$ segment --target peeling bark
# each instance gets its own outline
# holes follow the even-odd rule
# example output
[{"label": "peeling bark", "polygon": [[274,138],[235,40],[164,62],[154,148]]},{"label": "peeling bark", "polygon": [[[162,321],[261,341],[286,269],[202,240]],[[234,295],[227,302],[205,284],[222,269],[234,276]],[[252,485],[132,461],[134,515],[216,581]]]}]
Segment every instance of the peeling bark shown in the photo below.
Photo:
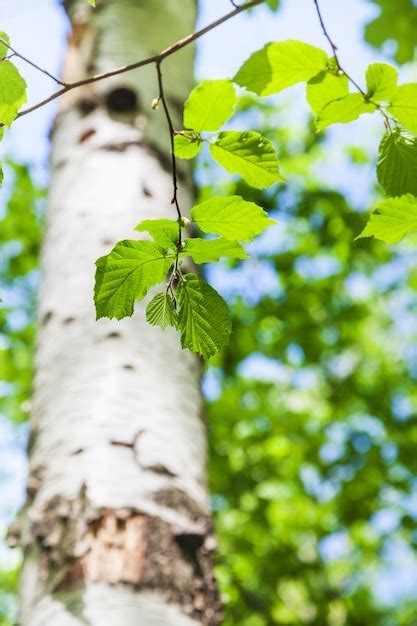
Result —
[{"label": "peeling bark", "polygon": [[[23,546],[25,557],[22,579],[22,626],[191,626],[219,624],[220,608],[213,573],[214,542],[205,477],[205,430],[201,418],[198,362],[191,354],[181,351],[175,331],[154,329],[145,323],[144,304],[137,304],[135,316],[119,322],[101,319],[96,323],[92,300],[95,259],[107,253],[118,239],[135,238],[134,226],[144,218],[172,217],[172,182],[167,168],[169,140],[162,113],[153,111],[149,104],[158,92],[154,67],[71,92],[63,101],[53,130],[52,181],[43,254],[35,385],[31,422],[30,467],[27,505],[20,521],[11,532],[11,542]],[[84,0],[66,2],[73,26],[63,80],[75,80],[92,71],[100,71],[150,54],[192,31],[195,18],[195,0],[103,0],[94,13]],[[164,73],[168,98],[173,104],[184,101],[191,87],[192,49],[187,49],[167,61]],[[186,210],[192,202],[192,189],[186,164],[183,168],[182,203]]]}]

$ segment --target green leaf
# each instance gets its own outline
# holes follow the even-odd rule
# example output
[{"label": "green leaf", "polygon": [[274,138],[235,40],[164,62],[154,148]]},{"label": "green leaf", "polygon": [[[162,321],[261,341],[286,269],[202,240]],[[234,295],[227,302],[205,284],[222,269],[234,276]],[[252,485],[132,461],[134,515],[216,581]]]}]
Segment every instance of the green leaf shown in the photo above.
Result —
[{"label": "green leaf", "polygon": [[222,257],[228,257],[240,259],[245,259],[249,257],[242,245],[236,241],[227,240],[226,238],[208,239],[194,238],[190,238],[185,241],[184,248],[180,256],[189,256],[198,264],[217,261]]},{"label": "green leaf", "polygon": [[316,124],[318,129],[321,130],[334,123],[348,123],[358,118],[361,114],[374,112],[376,108],[374,104],[365,102],[364,97],[359,93],[352,93],[340,99],[329,102],[318,114],[318,118]]},{"label": "green leaf", "polygon": [[338,69],[333,67],[321,73],[314,77],[307,83],[306,90],[307,100],[312,110],[317,113],[323,109],[330,101],[336,100],[344,97],[348,92],[349,81],[346,75],[338,73]]},{"label": "green leaf", "polygon": [[161,248],[148,241],[125,240],[118,243],[109,254],[97,260],[96,267],[95,301],[97,318],[106,317],[120,319],[133,314],[135,299],[142,299],[151,287],[163,281],[174,259],[174,255],[166,256]]},{"label": "green leaf", "polygon": [[191,159],[195,157],[199,152],[202,146],[202,141],[198,138],[190,137],[180,134],[182,135],[176,135],[174,139],[174,152],[176,157],[184,159]]},{"label": "green leaf", "polygon": [[8,61],[4,60],[0,62],[0,122],[9,127],[15,118],[20,108],[26,101],[26,84],[14,65]]},{"label": "green leaf", "polygon": [[[1,188],[4,178],[3,170],[1,162],[0,163],[0,186]],[[4,128],[2,127],[0,127],[0,142],[3,138],[4,132]]]},{"label": "green leaf", "polygon": [[386,108],[406,129],[415,134],[417,134],[417,83],[409,83],[398,87],[391,99],[391,104]]},{"label": "green leaf", "polygon": [[10,40],[8,36],[5,32],[1,31],[0,32],[0,43],[0,60],[4,59],[8,54],[9,53],[9,49],[7,45],[5,45],[5,43],[9,44]]},{"label": "green leaf", "polygon": [[277,182],[285,180],[280,174],[277,156],[270,141],[255,131],[240,132],[236,131],[225,131],[220,133],[214,142],[210,144],[210,151],[213,158],[229,172],[240,175],[248,184],[260,189],[268,187]]},{"label": "green leaf", "polygon": [[266,0],[266,3],[272,11],[276,11],[278,8],[280,4],[280,0]]},{"label": "green leaf", "polygon": [[375,102],[388,101],[395,92],[397,87],[398,73],[394,67],[388,64],[382,63],[375,63],[368,66],[366,73],[367,93],[370,98]]},{"label": "green leaf", "polygon": [[254,203],[246,201],[238,196],[219,197],[213,197],[192,208],[191,213],[191,218],[199,227],[203,232],[220,235],[225,238],[233,241],[237,240],[249,242],[256,236],[263,232],[269,225],[276,223],[275,221],[269,218],[263,209]]},{"label": "green leaf", "polygon": [[260,95],[264,96],[279,92],[301,81],[307,81],[319,73],[326,69],[328,59],[326,53],[319,48],[296,40],[287,40],[287,41],[272,43],[267,45],[262,49],[254,53],[240,68],[233,80],[241,86]]},{"label": "green leaf", "polygon": [[417,230],[417,197],[407,194],[397,198],[389,198],[378,203],[375,208],[365,228],[357,238],[360,238],[373,236],[390,244],[399,242],[405,235]]},{"label": "green leaf", "polygon": [[214,80],[210,81],[203,81],[193,90],[184,105],[184,126],[198,132],[205,131],[217,131],[232,115],[238,99],[236,93],[235,88],[232,82],[228,80]]},{"label": "green leaf", "polygon": [[179,226],[178,221],[167,219],[157,219],[155,220],[144,220],[137,225],[134,230],[141,232],[147,231],[152,237],[157,245],[169,249],[176,250],[177,244],[179,237]]},{"label": "green leaf", "polygon": [[163,292],[155,295],[148,305],[146,311],[146,319],[151,325],[160,326],[163,330],[169,326],[177,327],[177,316],[171,296]]},{"label": "green leaf", "polygon": [[96,6],[96,1],[94,0],[87,0],[87,1],[91,6],[95,8]]},{"label": "green leaf", "polygon": [[407,193],[411,193],[417,196],[417,138],[411,137],[397,131],[387,133],[383,138],[380,144],[378,161],[377,166],[377,174],[378,180],[386,193],[391,196],[399,196]]},{"label": "green leaf", "polygon": [[193,352],[199,354],[206,360],[219,351],[228,343],[231,331],[231,319],[229,310],[224,300],[210,285],[199,276],[189,273],[179,284],[177,288],[177,300],[180,307],[178,318],[178,327],[181,333],[182,348],[188,348]]}]

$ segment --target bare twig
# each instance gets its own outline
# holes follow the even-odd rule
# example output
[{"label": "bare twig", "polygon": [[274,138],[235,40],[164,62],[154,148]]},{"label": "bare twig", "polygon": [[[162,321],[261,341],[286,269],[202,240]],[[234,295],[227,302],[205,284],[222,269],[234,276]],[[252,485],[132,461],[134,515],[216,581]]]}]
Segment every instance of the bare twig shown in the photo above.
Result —
[{"label": "bare twig", "polygon": [[38,65],[23,55],[11,46],[8,42],[1,38],[0,39],[0,43],[6,46],[13,53],[8,57],[15,56],[21,59],[25,62],[33,67],[50,78],[58,84],[67,87],[66,83],[57,78],[48,71]]},{"label": "bare twig", "polygon": [[171,202],[175,207],[177,211],[179,223],[179,245],[181,245],[181,225],[180,221],[182,216],[178,200],[178,185],[177,172],[176,159],[174,151],[174,143],[175,131],[170,113],[168,104],[163,85],[163,79],[161,67],[161,60],[156,63],[159,91],[159,98],[162,103],[166,118],[170,136],[172,169],[173,185],[173,196]]},{"label": "bare twig", "polygon": [[363,96],[366,97],[366,93],[352,77],[345,71],[341,65],[338,55],[338,49],[336,45],[333,41],[329,34],[323,18],[319,3],[319,0],[313,0],[316,10],[319,21],[324,35],[331,47],[338,70],[344,74],[348,79]]},{"label": "bare twig", "polygon": [[[159,64],[166,58],[194,42],[204,35],[242,12],[261,4],[266,0],[253,0],[237,7],[232,11],[226,14],[199,30],[174,43],[157,54],[121,67],[105,72],[91,76],[76,82],[64,84],[63,88],[58,90],[46,98],[31,106],[21,111],[16,117],[19,118],[40,108],[52,101],[62,96],[73,89],[100,81],[113,76],[125,73],[138,68],[154,63]],[[55,81],[55,78],[51,76]]]},{"label": "bare twig", "polygon": [[178,199],[178,183],[176,157],[174,147],[175,131],[163,85],[163,78],[161,66],[162,61],[157,61],[156,66],[159,90],[159,100],[162,104],[165,114],[170,136],[171,158],[172,168],[173,194],[171,202],[176,208],[178,219],[178,236],[176,253],[173,270],[167,287],[167,293],[170,287],[172,291],[172,281],[176,278],[179,266],[179,253],[181,249],[182,239],[182,230],[183,224],[182,215]]},{"label": "bare twig", "polygon": [[374,105],[384,119],[384,123],[387,130],[390,129],[390,118],[378,102],[374,102],[368,93],[362,89],[358,83],[347,73],[341,65],[338,55],[338,49],[329,34],[323,18],[319,3],[319,0],[313,0],[320,24],[325,37],[329,43],[332,49],[338,71],[344,75],[363,97],[366,102]]}]

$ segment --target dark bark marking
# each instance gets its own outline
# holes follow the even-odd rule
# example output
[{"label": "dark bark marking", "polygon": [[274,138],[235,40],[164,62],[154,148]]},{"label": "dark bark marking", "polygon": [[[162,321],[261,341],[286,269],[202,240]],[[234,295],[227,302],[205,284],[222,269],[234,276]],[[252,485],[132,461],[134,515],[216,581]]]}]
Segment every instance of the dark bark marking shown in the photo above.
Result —
[{"label": "dark bark marking", "polygon": [[105,103],[108,110],[114,113],[131,113],[139,110],[138,96],[136,92],[129,87],[119,87],[112,90],[107,94]]},{"label": "dark bark marking", "polygon": [[86,116],[93,112],[97,107],[97,102],[92,98],[83,97],[79,101],[78,100],[77,107],[80,113],[84,116]]},{"label": "dark bark marking", "polygon": [[52,311],[48,311],[42,316],[41,321],[41,326],[46,326],[52,318],[53,317],[53,313]]},{"label": "dark bark marking", "polygon": [[134,444],[132,442],[128,442],[116,440],[110,440],[110,445],[123,447],[127,448],[132,449],[134,448]]},{"label": "dark bark marking", "polygon": [[84,143],[89,139],[96,134],[97,131],[93,128],[89,128],[91,129],[88,129],[82,133],[81,134],[78,139],[78,143],[80,144]]},{"label": "dark bark marking", "polygon": [[75,456],[80,454],[84,452],[84,448],[79,448],[77,449],[71,453],[71,456]]},{"label": "dark bark marking", "polygon": [[117,143],[110,143],[104,144],[99,147],[102,150],[121,153],[125,151],[131,147],[142,147],[142,142],[138,140],[131,140]]},{"label": "dark bark marking", "polygon": [[206,523],[207,515],[195,501],[184,491],[176,487],[161,489],[156,493],[154,498],[156,503],[162,506],[173,509],[187,517],[192,521],[198,523]]},{"label": "dark bark marking", "polygon": [[142,469],[156,473],[161,475],[165,475],[171,477],[176,477],[177,475],[164,465],[162,464],[154,464],[156,465],[145,466],[141,465]]},{"label": "dark bark marking", "polygon": [[67,159],[63,159],[61,160],[56,162],[55,167],[54,165],[54,170],[57,171],[60,169],[61,169],[67,165],[68,161]]}]

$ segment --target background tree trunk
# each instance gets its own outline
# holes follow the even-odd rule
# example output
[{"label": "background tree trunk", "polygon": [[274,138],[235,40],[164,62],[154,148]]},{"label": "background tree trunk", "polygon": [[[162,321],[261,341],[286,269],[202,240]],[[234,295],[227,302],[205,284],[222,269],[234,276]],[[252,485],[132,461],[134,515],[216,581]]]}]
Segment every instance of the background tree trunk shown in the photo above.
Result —
[{"label": "background tree trunk", "polygon": [[[205,435],[201,417],[198,360],[180,349],[176,331],[163,332],[147,325],[142,304],[132,318],[121,321],[96,320],[93,305],[94,261],[110,251],[116,240],[135,237],[132,229],[141,219],[176,216],[171,205],[172,182],[169,170],[169,137],[162,110],[152,111],[151,102],[158,94],[155,67],[148,67],[72,92],[63,100],[53,133],[52,180],[42,264],[43,276],[39,310],[39,323],[27,506],[23,518],[22,544],[26,550],[22,579],[22,626],[171,626],[218,623],[219,605],[212,570],[213,540],[205,478]],[[102,0],[94,12],[85,0],[65,3],[73,26],[63,78],[70,81],[152,54],[193,30],[196,10],[195,0]],[[163,72],[170,105],[175,119],[192,85],[193,50],[189,47],[164,63]],[[192,192],[188,171],[183,171],[181,188],[183,207],[190,206]]]}]

